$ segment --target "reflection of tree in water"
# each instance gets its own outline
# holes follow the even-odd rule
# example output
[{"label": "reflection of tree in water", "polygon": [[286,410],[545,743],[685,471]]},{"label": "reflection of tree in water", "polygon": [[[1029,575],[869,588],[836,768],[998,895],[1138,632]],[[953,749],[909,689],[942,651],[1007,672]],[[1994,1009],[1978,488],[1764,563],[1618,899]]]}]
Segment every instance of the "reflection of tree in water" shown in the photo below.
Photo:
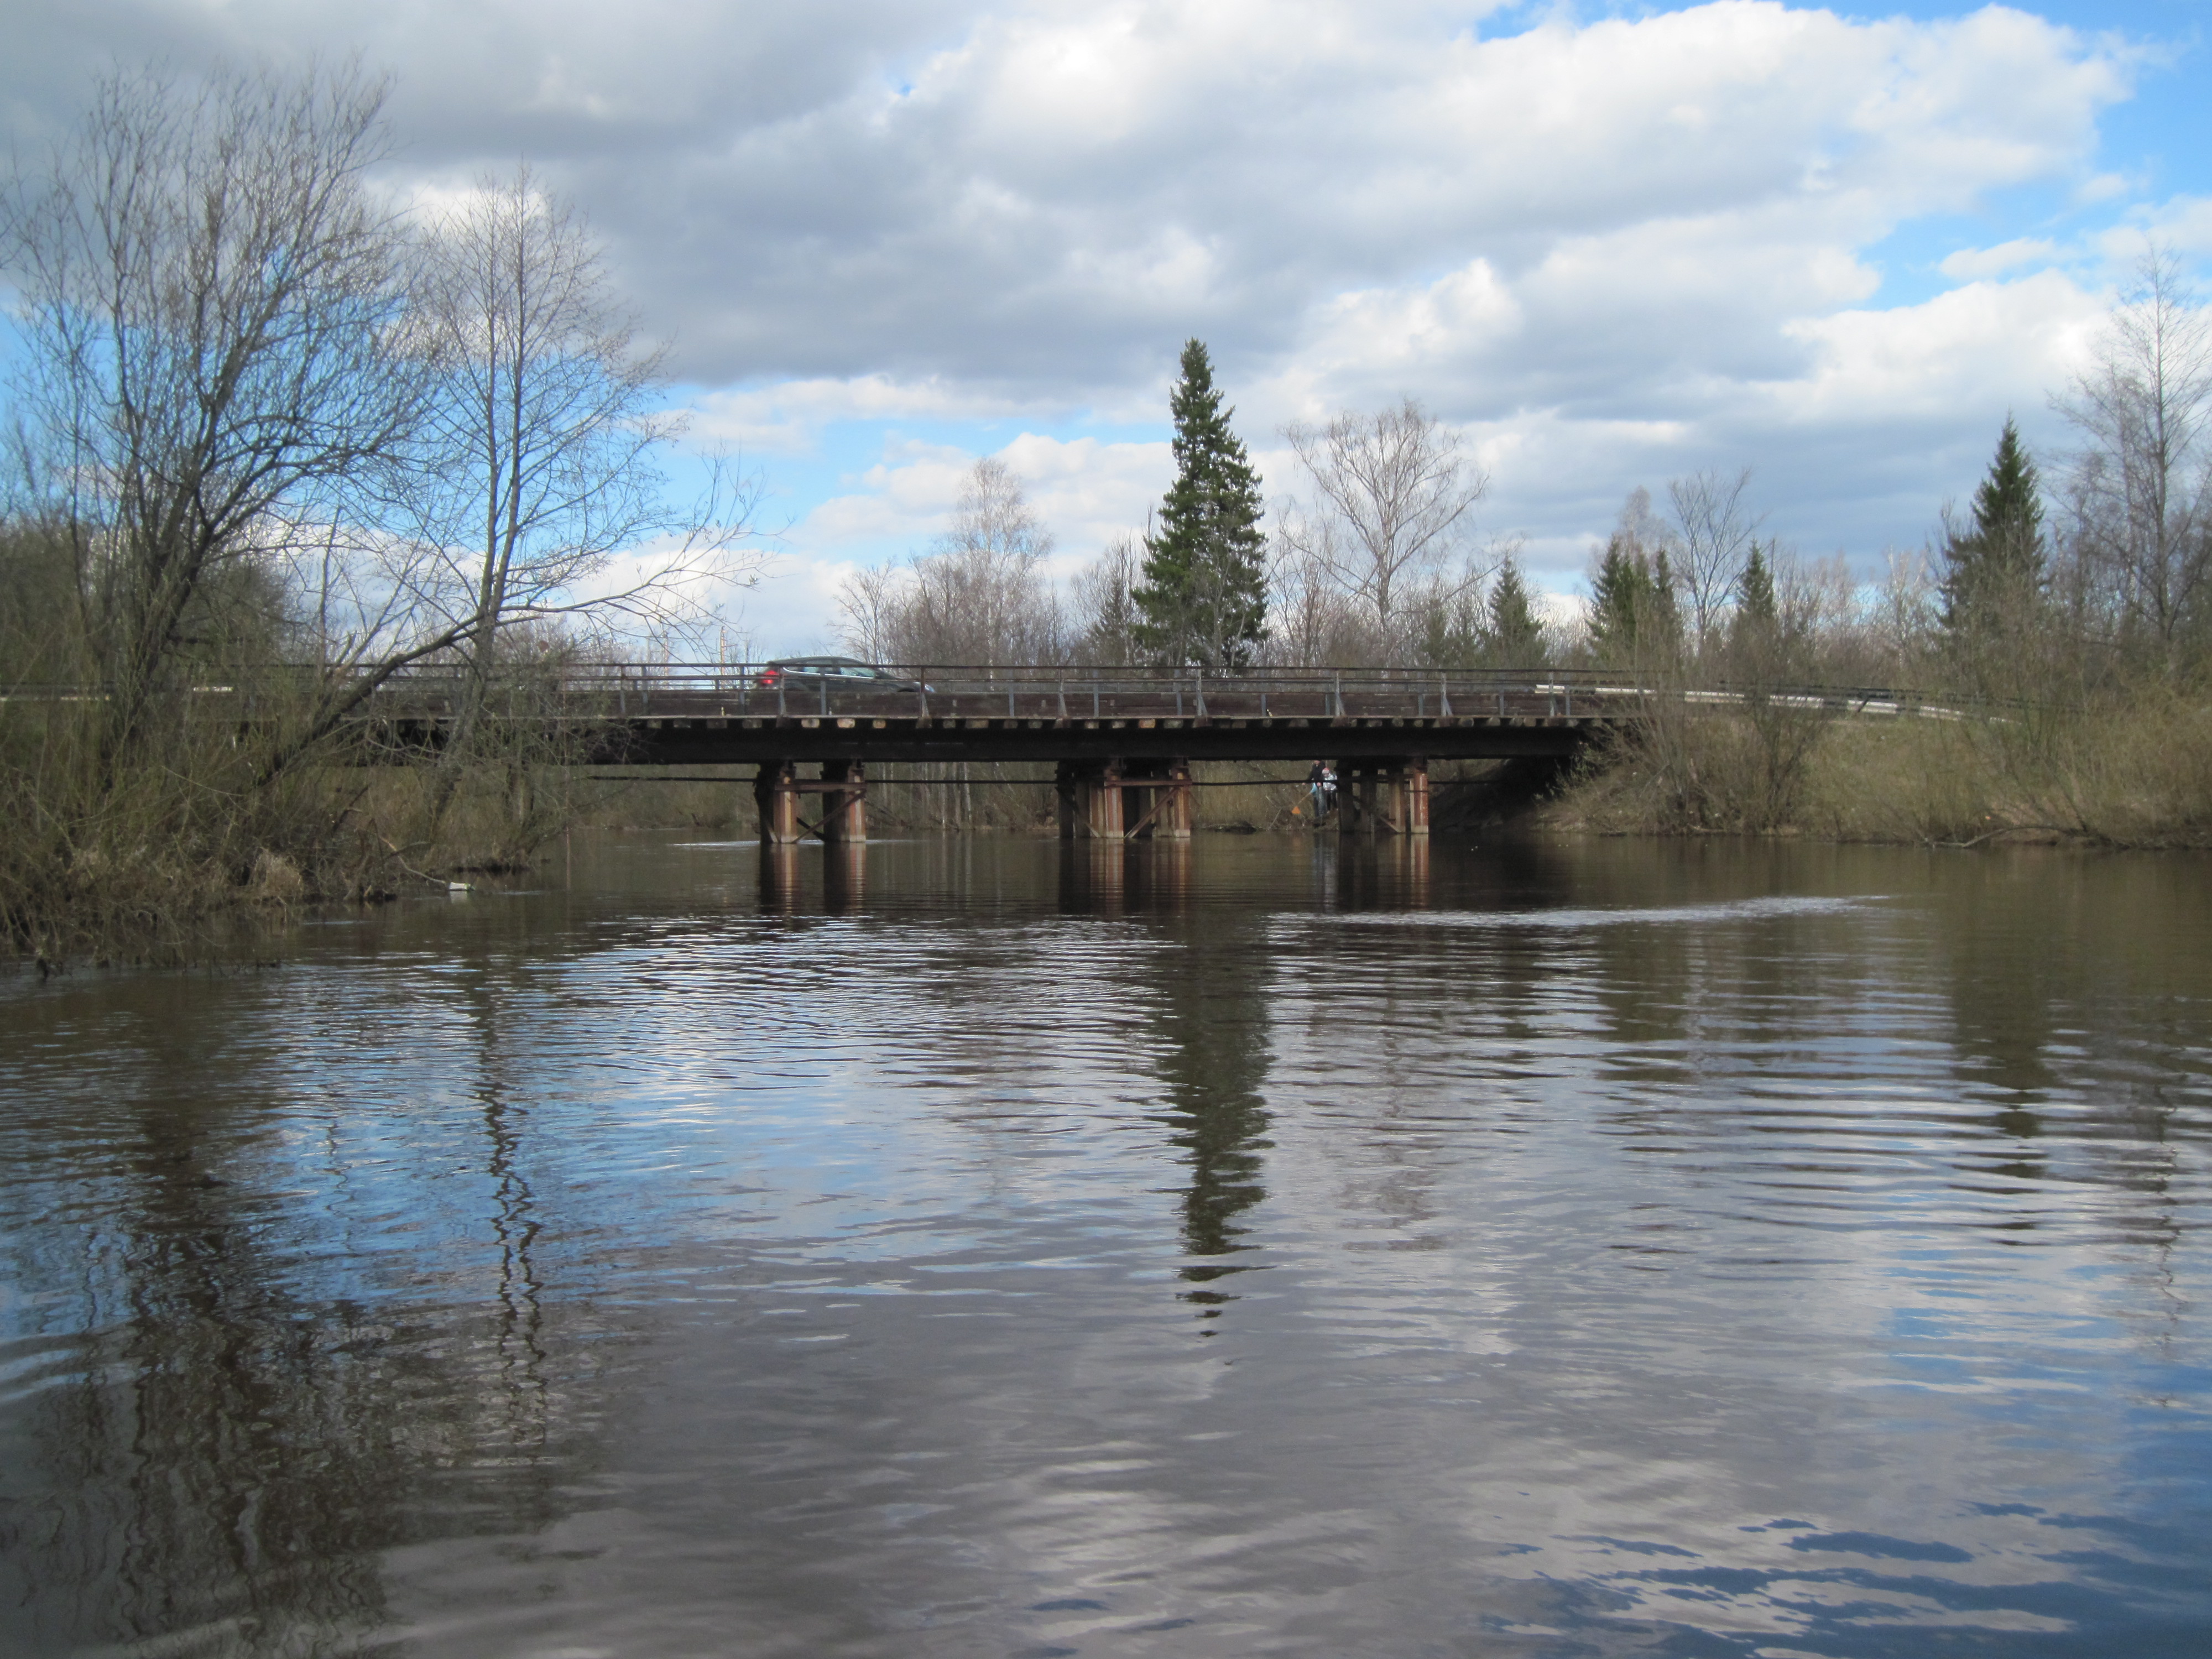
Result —
[{"label": "reflection of tree in water", "polygon": [[[390,1297],[355,1279],[343,1237],[318,1236],[281,1164],[264,1178],[230,1152],[259,1127],[204,1098],[143,1109],[83,1243],[73,1282],[44,1267],[35,1291],[72,1303],[69,1375],[16,1413],[0,1532],[0,1646],[30,1653],[162,1641],[165,1654],[354,1654],[386,1617],[380,1555],[393,1547],[456,1532],[532,1530],[554,1519],[586,1442],[556,1403],[535,1249],[540,1231],[525,1175],[524,1115],[511,1105],[498,1054],[496,999],[475,1008],[481,1130],[476,1164],[489,1179],[490,1295],[459,1285],[439,1299]],[[401,1271],[418,1283],[477,1265],[438,1237],[434,1262],[410,1255]],[[220,1067],[196,1055],[173,1067],[177,1076],[219,1076]],[[374,1200],[404,1206],[419,1199],[410,1182]]]},{"label": "reflection of tree in water", "polygon": [[[1252,1247],[1238,1242],[1248,1230],[1242,1218],[1267,1195],[1261,1179],[1270,1116],[1262,1102],[1269,1058],[1266,993],[1266,950],[1249,929],[1215,915],[1198,916],[1184,937],[1185,949],[1163,954],[1154,1053],[1170,1099],[1170,1142],[1184,1158],[1190,1180],[1182,1190],[1183,1246],[1191,1261],[1180,1270],[1185,1281],[1207,1286],[1243,1268],[1225,1259]],[[1212,1318],[1232,1297],[1213,1288],[1184,1292]]]},{"label": "reflection of tree in water", "polygon": [[2040,1133],[2041,1123],[2032,1106],[2048,1097],[2055,1082],[2048,1053],[2053,1033],[2054,997],[2060,983],[2078,981],[2080,969],[2065,957],[2063,939],[2018,908],[2019,895],[1990,890],[1985,878],[1972,884],[1972,898],[1950,915],[1943,933],[1949,968],[1949,996],[1958,1062],[1966,1080],[2008,1097],[1996,1127],[2025,1137]]}]

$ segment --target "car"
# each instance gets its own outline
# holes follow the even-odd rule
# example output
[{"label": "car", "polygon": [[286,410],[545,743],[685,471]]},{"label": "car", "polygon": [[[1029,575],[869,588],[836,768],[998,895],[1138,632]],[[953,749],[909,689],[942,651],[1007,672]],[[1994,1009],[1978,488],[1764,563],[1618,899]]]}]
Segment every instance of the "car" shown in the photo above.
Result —
[{"label": "car", "polygon": [[762,690],[775,690],[780,686],[790,692],[816,693],[825,687],[835,696],[905,694],[909,696],[929,690],[918,681],[846,656],[812,656],[775,659],[763,665],[756,679]]}]

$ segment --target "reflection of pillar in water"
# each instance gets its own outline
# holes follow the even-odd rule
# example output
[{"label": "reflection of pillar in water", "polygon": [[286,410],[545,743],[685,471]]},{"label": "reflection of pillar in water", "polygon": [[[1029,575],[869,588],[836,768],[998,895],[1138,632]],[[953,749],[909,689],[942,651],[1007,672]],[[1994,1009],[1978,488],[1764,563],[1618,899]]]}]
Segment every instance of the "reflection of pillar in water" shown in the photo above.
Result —
[{"label": "reflection of pillar in water", "polygon": [[1131,854],[1133,878],[1140,885],[1139,903],[1146,909],[1166,914],[1181,914],[1188,908],[1192,848],[1188,839],[1162,840]]},{"label": "reflection of pillar in water", "polygon": [[1117,917],[1124,911],[1127,852],[1122,842],[1101,842],[1063,844],[1060,856],[1060,884],[1061,910],[1070,914]]},{"label": "reflection of pillar in water", "polygon": [[864,906],[866,883],[866,843],[863,841],[834,842],[823,850],[824,909],[834,915],[856,915]]},{"label": "reflection of pillar in water", "polygon": [[759,850],[759,905],[763,912],[796,913],[799,884],[799,854],[796,842],[763,842]]},{"label": "reflection of pillar in water", "polygon": [[1397,848],[1401,876],[1401,896],[1404,902],[1414,908],[1427,909],[1431,902],[1430,875],[1430,841],[1425,832],[1407,836]]}]

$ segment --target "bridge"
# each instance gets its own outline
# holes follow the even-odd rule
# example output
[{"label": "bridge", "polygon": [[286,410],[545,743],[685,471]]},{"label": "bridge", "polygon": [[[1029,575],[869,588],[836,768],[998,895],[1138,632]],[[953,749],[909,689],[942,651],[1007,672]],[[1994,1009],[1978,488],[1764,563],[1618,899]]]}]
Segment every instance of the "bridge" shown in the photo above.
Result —
[{"label": "bridge", "polygon": [[[759,669],[742,665],[611,664],[565,666],[531,699],[593,731],[590,762],[655,767],[752,764],[763,841],[784,844],[812,834],[829,842],[866,840],[868,767],[890,763],[1055,763],[1061,835],[1107,840],[1190,836],[1193,764],[1213,761],[1332,762],[1339,775],[1346,824],[1401,835],[1428,833],[1429,764],[1437,759],[1569,757],[1595,736],[1642,714],[1645,693],[1619,676],[1571,670],[1452,672],[1391,668],[1252,671],[1231,676],[1149,668],[916,666],[895,678],[785,675],[764,688]],[[435,748],[453,714],[460,682],[448,671],[421,671],[389,682],[371,702],[368,720],[392,745]]]}]

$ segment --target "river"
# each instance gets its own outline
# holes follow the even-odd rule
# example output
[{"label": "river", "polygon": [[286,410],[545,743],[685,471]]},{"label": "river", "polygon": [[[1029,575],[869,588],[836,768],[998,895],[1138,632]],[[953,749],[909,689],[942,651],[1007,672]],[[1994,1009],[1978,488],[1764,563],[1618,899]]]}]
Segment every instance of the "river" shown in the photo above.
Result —
[{"label": "river", "polygon": [[10,1654],[578,1659],[1110,1656],[2197,1656],[2212,1652],[2212,862],[2200,857],[1601,841],[1416,846],[1206,835],[1189,846],[916,841],[763,862],[752,845],[639,834],[579,842],[533,884],[316,919],[221,966],[0,983],[0,1650]]}]

